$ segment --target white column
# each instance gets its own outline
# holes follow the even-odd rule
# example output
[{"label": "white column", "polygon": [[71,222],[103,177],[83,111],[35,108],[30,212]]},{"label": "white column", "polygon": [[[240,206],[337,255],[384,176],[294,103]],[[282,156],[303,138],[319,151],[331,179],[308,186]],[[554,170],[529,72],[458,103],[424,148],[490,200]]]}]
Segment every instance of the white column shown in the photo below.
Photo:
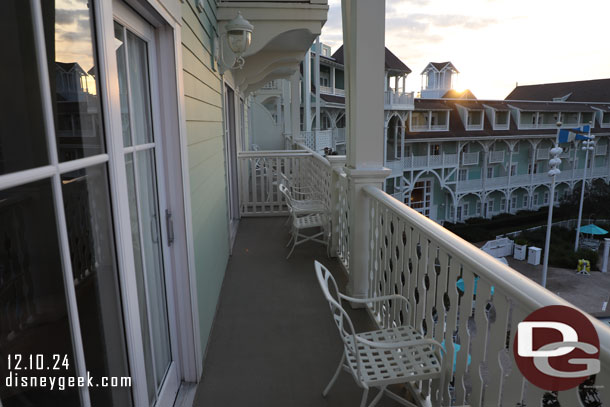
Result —
[{"label": "white column", "polygon": [[610,251],[610,238],[605,238],[604,241],[603,259],[602,264],[602,272],[608,272],[609,255]]},{"label": "white column", "polygon": [[311,131],[311,50],[308,50],[305,56],[303,72],[304,80],[303,79],[304,89],[304,113],[303,117],[305,124],[303,130],[307,131]]},{"label": "white column", "polygon": [[331,76],[332,90],[333,94],[335,94],[336,84],[336,69],[333,65],[333,67],[331,67]]},{"label": "white column", "polygon": [[381,85],[381,80],[384,76],[384,61],[385,1],[357,0],[342,0],[342,7],[346,93],[347,149],[348,198],[351,206],[350,227],[350,280],[348,284],[348,293],[354,297],[363,298],[368,296],[368,286],[370,223],[369,215],[370,201],[364,194],[363,188],[369,184],[382,189],[384,180],[390,173],[389,169],[383,167],[384,157],[384,145],[378,142],[378,134],[384,131],[384,89]]},{"label": "white column", "polygon": [[315,66],[315,73],[314,71],[315,79],[316,96],[315,105],[315,123],[316,139],[317,137],[317,133],[320,129],[320,68],[320,52],[321,50],[320,45],[320,41],[319,35],[316,40]]},{"label": "white column", "polygon": [[290,80],[291,109],[290,111],[291,119],[291,134],[293,142],[301,136],[300,131],[301,130],[300,123],[300,114],[301,100],[300,89],[301,91],[300,82],[300,76],[299,72],[294,73]]}]

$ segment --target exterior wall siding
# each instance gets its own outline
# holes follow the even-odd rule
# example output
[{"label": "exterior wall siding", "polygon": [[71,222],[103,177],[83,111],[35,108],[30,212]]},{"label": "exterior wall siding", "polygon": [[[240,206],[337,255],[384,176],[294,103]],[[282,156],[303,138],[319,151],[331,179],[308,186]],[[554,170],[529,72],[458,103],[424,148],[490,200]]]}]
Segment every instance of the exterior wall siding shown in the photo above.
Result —
[{"label": "exterior wall siding", "polygon": [[186,0],[182,5],[182,44],[185,114],[188,146],[189,177],[191,196],[192,220],[201,347],[204,353],[210,333],[229,254],[228,215],[225,154],[224,153],[222,83],[220,75],[214,70],[212,52],[213,36],[216,29],[215,3],[210,0],[203,0],[204,10],[199,13],[193,0]]}]

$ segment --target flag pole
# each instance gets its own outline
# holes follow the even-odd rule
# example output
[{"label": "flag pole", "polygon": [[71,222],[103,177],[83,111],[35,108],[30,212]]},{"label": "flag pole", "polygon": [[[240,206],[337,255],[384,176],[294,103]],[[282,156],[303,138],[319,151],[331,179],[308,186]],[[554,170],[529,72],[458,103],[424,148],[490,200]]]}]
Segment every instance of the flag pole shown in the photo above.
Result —
[{"label": "flag pole", "polygon": [[582,219],[582,215],[584,200],[584,196],[586,181],[588,165],[588,159],[589,151],[593,149],[592,145],[591,147],[592,141],[591,132],[592,122],[589,122],[588,140],[583,141],[583,145],[582,149],[585,150],[585,162],[583,176],[581,191],[579,206],[579,210],[576,230],[576,234],[574,250],[575,252],[578,250],[580,234],[580,230]]},{"label": "flag pole", "polygon": [[546,288],[548,269],[548,263],[549,257],[552,222],[554,203],[554,197],[556,176],[561,172],[559,168],[561,161],[559,157],[563,150],[559,145],[559,134],[562,123],[557,121],[557,133],[554,147],[550,150],[552,157],[549,161],[550,169],[548,174],[551,178],[550,194],[549,201],[549,206],[545,244],[543,264],[541,285]]}]

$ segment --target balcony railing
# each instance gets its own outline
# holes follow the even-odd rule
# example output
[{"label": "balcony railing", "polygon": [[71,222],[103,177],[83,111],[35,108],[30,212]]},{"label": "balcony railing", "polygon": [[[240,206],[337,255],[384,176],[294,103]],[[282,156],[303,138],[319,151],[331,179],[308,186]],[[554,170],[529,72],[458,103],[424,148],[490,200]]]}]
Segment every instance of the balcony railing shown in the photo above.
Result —
[{"label": "balcony railing", "polygon": [[505,153],[504,149],[499,151],[491,151],[489,154],[489,163],[500,163],[504,162],[504,157]]},{"label": "balcony railing", "polygon": [[320,86],[320,93],[332,95],[343,96],[345,96],[345,90],[343,89],[336,88],[325,86]]},{"label": "balcony railing", "polygon": [[[441,399],[445,405],[528,406],[541,405],[546,392],[527,382],[517,367],[513,353],[513,345],[518,324],[530,313],[542,307],[552,305],[571,305],[564,300],[375,187],[366,185],[357,199],[367,200],[361,207],[369,208],[359,221],[367,225],[368,271],[362,283],[372,297],[398,293],[408,298],[407,313],[390,300],[370,305],[368,310],[379,328],[408,324],[415,327],[427,338],[432,338],[445,344],[447,360],[457,362],[444,364],[445,382],[454,384],[440,389],[437,381],[422,381],[415,385],[416,393],[433,403]],[[282,173],[296,184],[314,185],[329,207],[332,253],[340,258],[351,279],[359,278],[353,272],[355,258],[350,253],[350,221],[354,223],[349,180],[341,168],[332,168],[331,163],[311,150],[246,152],[239,154],[242,216],[286,214],[286,207],[276,189]],[[610,406],[610,329],[600,321],[591,318],[600,340],[599,357],[602,371],[595,377],[596,391],[605,406]],[[558,393],[557,398],[562,406],[583,405],[577,388]],[[457,284],[459,278],[463,283],[463,288]]]},{"label": "balcony railing", "polygon": [[439,155],[408,156],[403,159],[394,160],[386,162],[386,166],[396,172],[402,172],[403,170],[440,168],[455,167],[458,163],[458,154],[449,154],[443,153]]},{"label": "balcony railing", "polygon": [[270,81],[264,85],[263,85],[261,89],[268,90],[274,90],[278,88],[277,82],[276,80],[272,80]]},{"label": "balcony railing", "polygon": [[604,156],[607,154],[607,150],[608,146],[606,145],[597,145],[595,148],[595,155],[598,156]]},{"label": "balcony railing", "polygon": [[463,165],[478,165],[479,161],[479,152],[472,152],[470,153],[463,153],[462,162]]},{"label": "balcony railing", "polygon": [[549,148],[540,148],[536,150],[536,159],[539,160],[544,160],[549,159]]},{"label": "balcony railing", "polygon": [[414,109],[414,92],[406,92],[404,93],[399,91],[389,90],[385,92],[385,109]]}]

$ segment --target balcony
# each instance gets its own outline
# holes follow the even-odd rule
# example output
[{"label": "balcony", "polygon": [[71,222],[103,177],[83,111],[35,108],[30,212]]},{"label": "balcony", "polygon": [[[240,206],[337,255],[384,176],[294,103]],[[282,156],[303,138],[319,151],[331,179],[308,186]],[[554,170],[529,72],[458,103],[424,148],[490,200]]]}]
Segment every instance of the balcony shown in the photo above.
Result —
[{"label": "balcony", "polygon": [[504,161],[504,157],[505,153],[504,149],[499,151],[491,151],[489,154],[489,163],[503,163]]},{"label": "balcony", "polygon": [[605,156],[607,153],[608,145],[597,145],[595,148],[595,155],[598,156]]},{"label": "balcony", "polygon": [[548,148],[538,148],[536,151],[536,160],[545,160],[549,159],[549,153],[550,149]]},{"label": "balcony", "polygon": [[431,169],[435,169],[455,167],[458,163],[458,154],[449,154],[443,153],[438,155],[410,156],[400,159],[386,162],[386,166],[391,169],[394,176],[399,175],[406,170]]},{"label": "balcony", "polygon": [[414,92],[404,92],[392,90],[387,90],[389,91],[385,91],[385,101],[384,105],[386,110],[414,110]]},{"label": "balcony", "polygon": [[479,152],[474,152],[468,153],[466,152],[462,154],[462,164],[465,165],[478,165],[479,163]]},{"label": "balcony", "polygon": [[[270,401],[266,405],[316,405],[324,403],[319,394],[341,354],[341,346],[313,274],[313,260],[317,259],[329,265],[338,277],[357,278],[352,272],[354,259],[350,254],[350,222],[354,221],[348,196],[348,180],[343,170],[312,151],[304,150],[241,153],[239,157],[240,179],[240,205],[242,217],[284,215],[287,209],[277,190],[280,171],[296,183],[303,182],[317,186],[319,194],[329,207],[331,252],[338,260],[329,260],[321,246],[301,246],[290,261],[284,260],[284,245],[288,235],[281,219],[243,219],[226,279],[217,322],[210,346],[210,376],[215,381],[206,383],[199,396],[204,404],[223,399],[224,405],[241,405],[252,399]],[[368,226],[370,270],[364,282],[370,298],[397,292],[408,298],[410,313],[404,314],[390,302],[367,307],[368,321],[364,313],[357,314],[361,324],[383,327],[408,323],[419,328],[425,336],[448,344],[448,359],[456,358],[455,371],[445,373],[453,378],[454,386],[438,389],[434,382],[419,382],[413,390],[422,399],[442,398],[450,405],[481,405],[483,397],[486,404],[513,406],[519,404],[540,405],[544,392],[526,383],[515,366],[512,345],[518,322],[534,310],[547,305],[570,305],[565,301],[373,186],[365,186],[362,198],[368,201],[369,217],[365,222]],[[600,338],[601,373],[596,378],[596,384],[610,383],[610,328],[599,321],[592,320]],[[329,396],[333,405],[354,405],[353,397],[359,395],[358,388],[344,375]],[[573,406],[579,398],[578,389],[558,393],[562,405]],[[598,396],[610,406],[610,389],[599,388]],[[459,277],[466,283],[464,293],[455,286]],[[241,391],[225,391],[238,382]],[[248,335],[234,335],[241,329]],[[453,343],[462,346],[458,353]],[[477,294],[473,291],[477,276]],[[479,372],[482,363],[487,367]]]},{"label": "balcony", "polygon": [[320,86],[320,93],[324,94],[340,96],[345,96],[345,90],[343,89],[336,88],[324,86]]}]

